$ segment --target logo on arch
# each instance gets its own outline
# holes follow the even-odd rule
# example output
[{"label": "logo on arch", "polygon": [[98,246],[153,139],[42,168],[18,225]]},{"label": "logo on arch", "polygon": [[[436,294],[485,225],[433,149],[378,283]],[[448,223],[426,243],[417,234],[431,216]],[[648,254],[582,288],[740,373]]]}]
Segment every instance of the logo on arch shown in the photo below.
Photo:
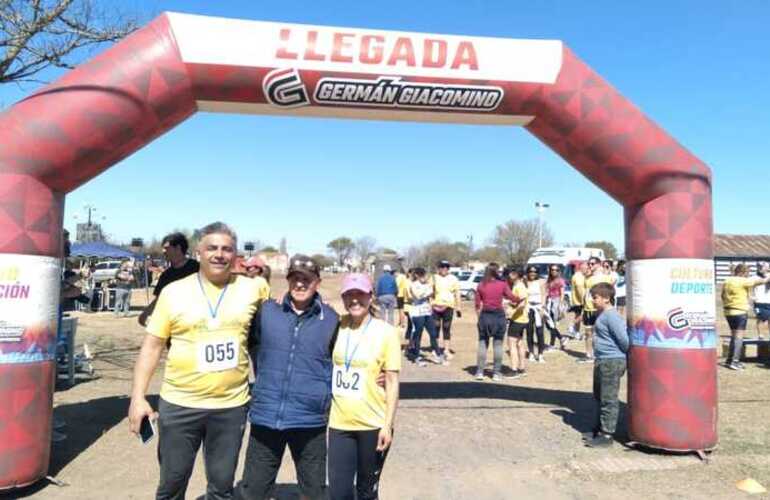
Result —
[{"label": "logo on arch", "polygon": [[267,100],[271,104],[279,107],[288,108],[294,108],[311,104],[310,103],[307,90],[303,82],[297,69],[276,69],[267,74],[263,81],[263,90]]}]

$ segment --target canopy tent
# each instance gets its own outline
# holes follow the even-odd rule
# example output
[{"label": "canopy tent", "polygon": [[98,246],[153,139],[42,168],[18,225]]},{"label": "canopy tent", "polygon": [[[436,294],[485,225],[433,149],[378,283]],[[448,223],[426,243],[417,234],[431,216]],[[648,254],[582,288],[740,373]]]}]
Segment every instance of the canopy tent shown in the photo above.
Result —
[{"label": "canopy tent", "polygon": [[116,258],[114,259],[131,258],[138,260],[144,260],[144,256],[107,243],[102,241],[97,242],[79,243],[73,243],[71,246],[70,257],[77,257]]}]

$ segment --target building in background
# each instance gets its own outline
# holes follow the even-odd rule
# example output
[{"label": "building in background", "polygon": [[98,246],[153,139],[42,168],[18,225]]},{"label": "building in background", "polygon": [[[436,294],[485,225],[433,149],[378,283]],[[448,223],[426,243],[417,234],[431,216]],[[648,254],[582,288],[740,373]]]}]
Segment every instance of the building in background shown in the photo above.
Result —
[{"label": "building in background", "polygon": [[758,262],[770,262],[770,235],[747,235],[725,234],[714,234],[714,254],[716,283],[721,283],[730,275],[735,265],[742,263],[749,266],[750,275],[755,275]]},{"label": "building in background", "polygon": [[76,241],[80,243],[86,243],[103,241],[105,240],[101,225],[97,223],[78,223],[76,226]]}]

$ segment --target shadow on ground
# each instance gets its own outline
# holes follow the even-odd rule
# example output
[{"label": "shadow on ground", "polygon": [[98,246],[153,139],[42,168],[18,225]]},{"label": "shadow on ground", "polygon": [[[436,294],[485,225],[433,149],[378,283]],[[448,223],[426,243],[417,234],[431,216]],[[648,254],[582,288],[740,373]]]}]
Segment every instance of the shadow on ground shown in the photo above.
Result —
[{"label": "shadow on ground", "polygon": [[[453,399],[474,400],[481,399],[518,402],[554,408],[551,413],[560,417],[568,425],[581,434],[592,431],[595,427],[596,415],[596,407],[592,394],[584,392],[549,389],[486,381],[482,382],[401,382],[400,387],[400,400],[436,400]],[[497,404],[437,406],[432,404],[418,407],[425,410],[433,408],[465,410],[474,409],[497,409],[524,408],[525,406],[508,406]],[[620,416],[616,436],[623,441],[627,435],[627,426],[626,422],[627,404],[620,402]],[[466,371],[475,373],[475,366],[465,368]]]},{"label": "shadow on ground", "polygon": [[[54,477],[66,466],[94,444],[102,435],[110,430],[125,418],[128,412],[129,397],[113,396],[76,403],[57,406],[54,411],[54,417],[63,420],[67,425],[59,431],[67,436],[66,440],[57,443],[53,443],[48,475]],[[24,498],[48,488],[58,488],[45,478],[28,487],[0,494],[0,498]],[[153,407],[157,407],[157,396],[149,396],[148,399]]]}]

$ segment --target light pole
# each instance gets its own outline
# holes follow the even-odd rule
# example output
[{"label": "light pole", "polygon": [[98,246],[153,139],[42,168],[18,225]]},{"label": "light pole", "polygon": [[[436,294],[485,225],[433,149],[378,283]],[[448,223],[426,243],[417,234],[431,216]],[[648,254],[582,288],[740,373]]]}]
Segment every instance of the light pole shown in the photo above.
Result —
[{"label": "light pole", "polygon": [[543,203],[539,201],[535,202],[535,207],[538,213],[538,248],[542,248],[542,225],[543,225],[542,221],[543,213],[551,206],[547,203]]}]

